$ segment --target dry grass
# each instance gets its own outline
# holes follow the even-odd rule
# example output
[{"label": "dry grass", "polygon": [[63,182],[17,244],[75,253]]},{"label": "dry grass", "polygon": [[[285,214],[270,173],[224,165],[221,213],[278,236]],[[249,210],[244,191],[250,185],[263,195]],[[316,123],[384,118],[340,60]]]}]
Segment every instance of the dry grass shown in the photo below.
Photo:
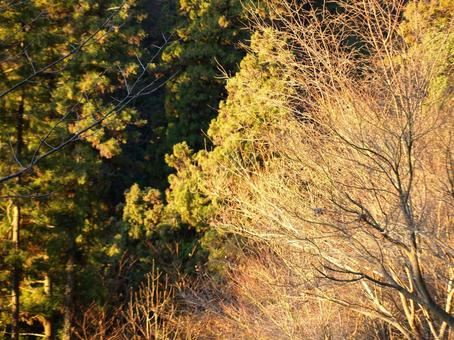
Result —
[{"label": "dry grass", "polygon": [[[228,279],[220,285],[205,277],[179,291],[184,303],[180,308],[185,312],[180,317],[181,334],[188,339],[356,339],[361,338],[374,339],[383,338],[390,334],[387,325],[359,317],[331,302],[317,300],[306,294],[306,288],[300,285],[299,279],[281,262],[280,258],[266,247],[256,245],[256,256],[245,257],[243,261],[231,269]],[[348,287],[350,295],[352,290]]]}]

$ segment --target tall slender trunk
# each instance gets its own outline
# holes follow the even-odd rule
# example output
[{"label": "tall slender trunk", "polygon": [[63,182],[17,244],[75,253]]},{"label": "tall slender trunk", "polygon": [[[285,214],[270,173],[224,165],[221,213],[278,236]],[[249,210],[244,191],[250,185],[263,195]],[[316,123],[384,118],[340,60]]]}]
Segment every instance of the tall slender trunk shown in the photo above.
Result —
[{"label": "tall slender trunk", "polygon": [[[22,270],[22,264],[18,259],[14,262],[12,286],[12,307],[13,323],[12,327],[14,340],[19,340],[19,334],[20,328],[19,324],[20,320],[20,286]],[[14,252],[18,256],[21,248],[21,240],[20,236],[21,226],[21,208],[19,202],[13,202],[12,213],[12,241]],[[19,162],[22,156],[23,144],[24,112],[24,99],[22,95],[17,114],[16,137],[16,142],[15,157]],[[18,179],[18,185],[20,188],[21,182],[20,176]]]},{"label": "tall slender trunk", "polygon": [[[20,309],[20,291],[21,269],[21,265],[17,259],[14,263],[12,289],[12,307],[13,323],[12,327],[13,333],[13,339],[18,340],[19,338],[19,331]],[[20,207],[18,204],[14,204],[12,211],[12,241],[14,250],[17,256],[19,254],[20,246]]]}]

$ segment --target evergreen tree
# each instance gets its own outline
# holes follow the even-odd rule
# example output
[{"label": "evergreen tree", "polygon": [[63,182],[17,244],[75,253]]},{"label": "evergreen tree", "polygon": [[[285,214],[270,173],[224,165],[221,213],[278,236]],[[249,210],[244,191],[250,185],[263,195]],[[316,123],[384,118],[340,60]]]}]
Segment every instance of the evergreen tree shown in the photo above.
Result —
[{"label": "evergreen tree", "polygon": [[289,113],[284,101],[293,89],[287,88],[286,75],[280,72],[279,64],[291,60],[291,55],[276,55],[277,46],[283,44],[272,30],[263,32],[254,34],[251,41],[250,51],[241,62],[239,72],[227,82],[226,88],[228,95],[226,100],[221,102],[218,117],[211,122],[208,134],[214,145],[211,151],[203,150],[193,154],[187,144],[176,145],[173,156],[168,157],[168,163],[176,169],[176,174],[169,176],[170,186],[167,195],[168,205],[165,209],[175,215],[180,216],[181,220],[199,232],[199,243],[203,253],[208,254],[211,260],[207,262],[210,270],[222,270],[223,258],[234,256],[229,250],[229,240],[210,227],[210,221],[222,204],[213,188],[215,182],[217,187],[223,187],[219,180],[228,180],[229,163],[240,164],[245,167],[253,169],[261,164],[262,160],[257,158],[255,149],[267,147],[261,141],[261,136],[285,115]]},{"label": "evergreen tree", "polygon": [[[2,185],[1,194],[9,199],[2,201],[1,243],[3,256],[0,266],[2,270],[1,325],[18,338],[19,327],[25,327],[25,322],[34,328],[33,320],[39,320],[47,337],[52,337],[52,322],[64,318],[64,336],[71,337],[77,302],[83,304],[102,297],[102,284],[95,284],[101,265],[109,259],[107,229],[108,205],[97,202],[105,200],[103,193],[109,184],[104,182],[105,160],[117,156],[126,140],[122,131],[130,124],[137,121],[134,109],[116,110],[114,97],[121,98],[125,79],[133,78],[140,71],[136,59],[140,54],[139,46],[144,34],[133,21],[140,20],[140,16],[132,15],[134,2],[111,1],[93,2],[29,1],[7,6],[0,12],[0,39],[3,45],[0,69],[1,93],[28,78],[32,79],[1,97],[1,117],[2,132],[0,136],[1,161],[0,170],[4,175],[28,165],[39,152],[50,150],[73,134],[98,120],[103,121],[100,127],[83,135],[87,143],[72,144],[58,151],[58,157],[48,157],[35,165],[32,172]],[[116,112],[108,119],[102,119],[106,112]],[[12,287],[14,302],[9,304],[11,292]]]},{"label": "evergreen tree", "polygon": [[[249,35],[242,22],[244,15],[243,3],[237,0],[182,0],[168,3],[168,8],[176,11],[174,22],[170,19],[173,42],[166,48],[155,71],[176,74],[168,81],[163,98],[164,112],[162,123],[151,132],[154,139],[143,157],[159,159],[152,163],[154,172],[160,174],[150,178],[162,178],[157,181],[143,181],[145,186],[152,185],[167,193],[160,195],[148,187],[141,189],[135,185],[127,192],[124,213],[124,230],[135,230],[124,235],[134,247],[134,251],[144,264],[151,259],[146,255],[151,253],[157,260],[171,272],[183,270],[193,273],[208,254],[200,248],[199,240],[206,225],[200,221],[190,220],[189,215],[198,213],[189,210],[197,207],[194,203],[184,214],[174,208],[177,192],[173,193],[173,176],[169,176],[170,188],[163,175],[170,173],[169,168],[181,172],[186,171],[176,164],[181,156],[189,152],[188,147],[197,151],[207,146],[204,134],[211,120],[216,116],[220,101],[225,97],[225,82],[221,69],[230,74],[236,71],[244,51],[239,45]],[[152,224],[146,217],[148,208],[155,219]],[[137,244],[142,237],[147,237],[151,242]],[[193,186],[193,179],[185,184],[189,188]],[[173,150],[175,154],[163,156]],[[186,144],[178,145],[182,140]],[[153,201],[147,201],[152,195]],[[157,204],[159,212],[154,208]],[[132,217],[133,210],[136,217]],[[202,206],[200,201],[197,206]]]},{"label": "evergreen tree", "polygon": [[[262,160],[254,158],[254,149],[260,144],[261,134],[288,112],[284,104],[285,94],[292,90],[286,88],[285,75],[280,73],[274,53],[276,44],[282,44],[272,31],[253,35],[249,54],[240,63],[240,70],[235,76],[228,80],[226,88],[228,95],[226,100],[221,102],[218,117],[211,122],[208,134],[214,145],[212,149],[194,152],[186,142],[175,145],[172,154],[166,157],[166,163],[176,171],[168,177],[170,185],[166,192],[165,200],[151,189],[141,189],[134,185],[127,194],[124,216],[126,222],[139,233],[137,238],[142,238],[148,235],[157,249],[158,263],[162,266],[172,260],[172,265],[191,273],[198,271],[207,264],[212,273],[222,271],[223,258],[232,256],[231,247],[227,237],[210,228],[210,221],[221,204],[211,190],[211,184],[220,177],[218,173],[226,171],[228,162],[243,162],[244,166],[253,167]],[[280,61],[285,62],[289,56],[280,56]]]},{"label": "evergreen tree", "polygon": [[203,133],[208,127],[209,123],[216,115],[219,102],[225,95],[225,81],[222,77],[220,67],[229,73],[234,72],[243,55],[243,51],[239,48],[238,44],[247,37],[247,32],[243,27],[243,4],[237,0],[180,0],[178,4],[178,18],[176,24],[173,43],[167,48],[162,57],[165,66],[178,71],[178,75],[168,83],[165,101],[165,109],[168,121],[166,136],[166,142],[169,152],[174,144],[184,141],[197,150],[204,147]]}]

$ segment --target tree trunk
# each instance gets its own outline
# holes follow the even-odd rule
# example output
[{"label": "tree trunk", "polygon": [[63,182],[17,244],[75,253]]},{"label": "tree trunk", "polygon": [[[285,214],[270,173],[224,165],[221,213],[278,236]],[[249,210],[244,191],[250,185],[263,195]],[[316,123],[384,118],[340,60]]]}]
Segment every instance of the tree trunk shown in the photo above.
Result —
[{"label": "tree trunk", "polygon": [[[14,263],[12,289],[12,304],[13,326],[12,324],[13,338],[15,340],[19,340],[19,331],[20,309],[20,289],[21,269],[21,265],[17,259]],[[15,204],[12,209],[12,238],[13,248],[16,255],[20,254],[19,253],[20,247],[20,206],[17,204]]]}]

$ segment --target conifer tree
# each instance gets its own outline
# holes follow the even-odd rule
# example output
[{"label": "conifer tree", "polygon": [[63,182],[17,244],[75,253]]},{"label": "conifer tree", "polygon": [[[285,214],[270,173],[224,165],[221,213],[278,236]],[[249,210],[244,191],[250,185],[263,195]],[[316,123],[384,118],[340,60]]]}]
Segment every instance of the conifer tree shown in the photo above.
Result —
[{"label": "conifer tree", "polygon": [[180,0],[178,4],[178,16],[175,29],[175,41],[167,48],[162,57],[164,63],[179,71],[178,75],[168,83],[165,101],[165,109],[168,121],[166,141],[170,152],[172,146],[178,142],[185,141],[193,148],[197,150],[204,147],[203,133],[208,127],[209,122],[215,117],[219,102],[225,95],[225,81],[222,77],[221,68],[230,73],[235,71],[243,53],[238,44],[247,37],[247,33],[241,20],[244,18],[242,2],[235,0]]},{"label": "conifer tree", "polygon": [[[245,51],[238,45],[249,36],[243,22],[244,8],[240,0],[182,0],[169,3],[167,8],[176,11],[171,28],[173,42],[164,50],[160,64],[156,66],[156,70],[176,74],[166,85],[164,96],[164,117],[162,125],[153,131],[160,144],[149,148],[159,159],[155,171],[160,173],[162,183],[149,183],[157,186],[166,193],[159,195],[152,189],[146,187],[142,189],[135,185],[127,192],[124,213],[124,228],[136,231],[125,238],[137,245],[136,233],[141,230],[139,238],[146,234],[151,241],[152,247],[134,247],[138,257],[147,262],[145,254],[152,253],[161,265],[165,266],[169,263],[168,269],[173,272],[175,267],[193,273],[208,254],[200,248],[199,239],[206,225],[198,221],[189,219],[189,215],[198,213],[189,211],[181,215],[174,207],[175,194],[171,193],[173,189],[171,183],[169,189],[163,175],[179,169],[177,164],[179,157],[188,153],[190,148],[197,151],[210,144],[205,135],[211,120],[216,116],[219,103],[225,96],[225,76],[221,73],[233,74],[236,70]],[[150,212],[156,218],[151,224],[146,216]],[[191,207],[195,209],[202,206],[203,197],[201,201]],[[139,217],[132,218],[131,211],[136,211]],[[192,179],[184,184],[191,188]],[[164,155],[174,150],[175,155]],[[158,214],[154,206],[160,206]],[[153,201],[146,201],[153,195]],[[171,176],[168,181],[174,181]],[[184,141],[182,145],[177,144]]]},{"label": "conifer tree", "polygon": [[[97,203],[95,198],[103,199],[103,160],[115,157],[121,150],[121,144],[126,142],[123,130],[132,122],[136,122],[136,111],[115,106],[123,95],[125,82],[141,72],[136,60],[140,55],[139,47],[144,34],[136,24],[140,17],[131,13],[135,1],[70,2],[64,1],[30,1],[6,4],[0,13],[0,39],[3,46],[0,65],[1,123],[0,145],[1,155],[0,170],[2,175],[16,171],[32,163],[36,156],[55,147],[94,123],[100,122],[100,127],[81,135],[85,143],[70,144],[58,151],[58,156],[43,159],[24,175],[2,184],[1,243],[2,258],[1,265],[1,326],[17,339],[26,321],[34,330],[37,326],[31,320],[39,320],[48,338],[56,334],[52,324],[58,314],[64,317],[64,336],[71,337],[75,313],[76,303],[100,297],[102,292],[95,283],[99,264],[95,261],[106,261],[108,254],[106,247],[98,243],[105,235],[106,205]],[[107,112],[113,112],[108,119],[104,119]],[[90,279],[92,284],[81,284]]]}]

